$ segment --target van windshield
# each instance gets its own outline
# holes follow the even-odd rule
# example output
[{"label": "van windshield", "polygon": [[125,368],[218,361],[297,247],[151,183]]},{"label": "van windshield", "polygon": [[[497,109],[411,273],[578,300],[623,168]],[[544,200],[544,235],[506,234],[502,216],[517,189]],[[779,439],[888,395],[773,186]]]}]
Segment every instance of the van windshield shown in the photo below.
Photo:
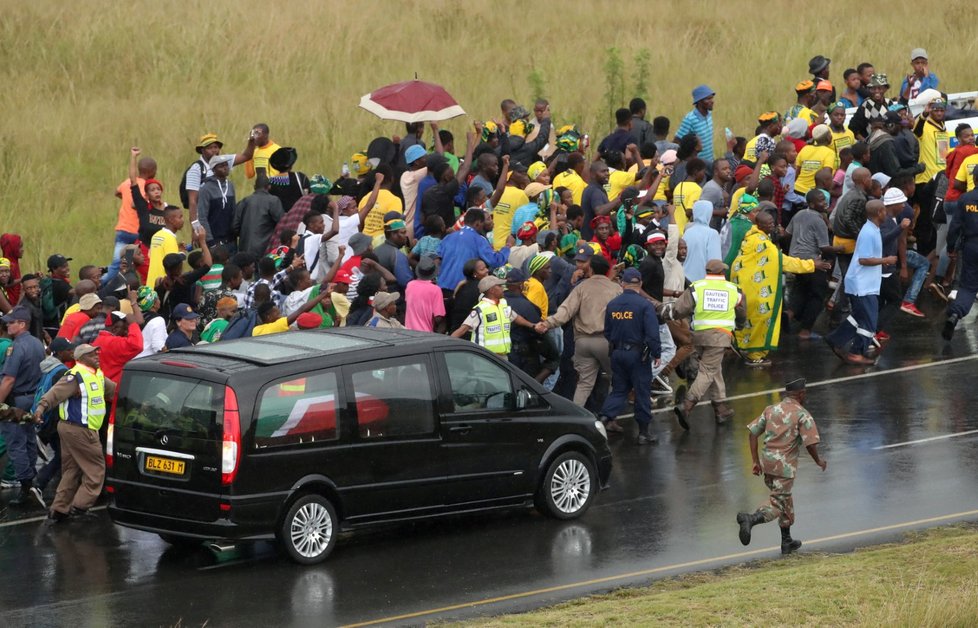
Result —
[{"label": "van windshield", "polygon": [[224,388],[208,382],[135,372],[127,375],[119,397],[116,412],[116,426],[210,440],[221,440],[222,434]]}]

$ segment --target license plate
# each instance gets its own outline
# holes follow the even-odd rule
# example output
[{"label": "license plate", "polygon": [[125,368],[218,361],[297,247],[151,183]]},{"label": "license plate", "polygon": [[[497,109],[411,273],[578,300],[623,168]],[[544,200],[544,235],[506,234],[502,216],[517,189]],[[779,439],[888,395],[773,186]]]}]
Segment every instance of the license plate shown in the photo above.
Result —
[{"label": "license plate", "polygon": [[154,456],[147,456],[145,460],[145,469],[149,471],[175,475],[183,475],[185,471],[185,461],[176,460]]}]

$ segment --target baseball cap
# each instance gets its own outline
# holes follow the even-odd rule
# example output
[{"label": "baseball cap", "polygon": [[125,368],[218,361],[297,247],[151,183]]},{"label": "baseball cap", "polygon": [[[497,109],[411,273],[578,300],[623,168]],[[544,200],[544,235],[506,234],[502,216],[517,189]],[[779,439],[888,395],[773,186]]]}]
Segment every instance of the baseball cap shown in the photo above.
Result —
[{"label": "baseball cap", "polygon": [[306,312],[299,315],[296,320],[296,326],[300,329],[317,329],[323,324],[323,317],[315,312]]},{"label": "baseball cap", "polygon": [[350,284],[352,280],[351,272],[341,269],[336,272],[333,279],[333,283],[339,283]]},{"label": "baseball cap", "polygon": [[110,327],[115,324],[126,320],[126,314],[120,311],[113,311],[106,315],[105,326]]},{"label": "baseball cap", "polygon": [[899,188],[890,188],[884,193],[883,201],[885,206],[903,204],[907,202],[907,197]]},{"label": "baseball cap", "polygon": [[832,84],[829,80],[823,79],[817,83],[816,87],[816,91],[826,91],[830,92],[834,89]]},{"label": "baseball cap", "polygon": [[518,268],[513,268],[506,274],[506,283],[524,283],[527,279],[526,274],[522,270]]},{"label": "baseball cap", "polygon": [[419,260],[415,270],[418,278],[423,279],[431,279],[436,274],[436,265],[434,259],[428,255],[424,255]]},{"label": "baseball cap", "polygon": [[201,153],[204,148],[212,144],[218,144],[219,147],[223,147],[223,143],[219,139],[217,135],[213,133],[209,133],[201,136],[198,143],[196,147],[196,152]]},{"label": "baseball cap", "polygon": [[[396,302],[400,298],[400,294],[396,292],[391,293],[387,292],[378,292],[374,295],[372,303],[375,310],[380,310],[385,308]],[[480,286],[481,288],[481,281]]]},{"label": "baseball cap", "polygon": [[637,269],[633,268],[626,268],[622,276],[623,283],[634,284],[641,284],[642,280],[641,273]]},{"label": "baseball cap", "polygon": [[574,260],[577,261],[588,261],[592,257],[593,253],[593,249],[585,243],[586,244],[581,244],[576,248]]},{"label": "baseball cap", "polygon": [[493,287],[498,286],[505,285],[506,280],[490,275],[483,278],[479,281],[478,287],[481,293],[485,293]]},{"label": "baseball cap", "polygon": [[722,274],[728,268],[726,264],[721,260],[717,259],[712,259],[707,262],[705,267],[705,271],[710,274]]},{"label": "baseball cap", "polygon": [[27,306],[23,305],[18,305],[11,309],[11,311],[4,315],[1,320],[5,323],[9,323],[17,321],[27,322],[31,322],[31,313]]},{"label": "baseball cap", "polygon": [[82,296],[79,300],[78,304],[81,311],[86,311],[98,305],[102,302],[101,298],[96,294],[90,293]]},{"label": "baseball cap", "polygon": [[194,311],[189,304],[181,303],[174,307],[172,314],[172,319],[187,320],[193,320],[199,318],[199,314]]},{"label": "baseball cap", "polygon": [[51,354],[54,354],[62,351],[71,350],[73,351],[76,347],[76,345],[72,343],[67,339],[63,337],[55,337],[51,342],[49,346],[49,350]]},{"label": "baseball cap", "polygon": [[60,254],[54,254],[49,257],[47,261],[47,266],[49,270],[53,270],[60,267],[65,265],[67,262],[72,261],[72,258],[66,257]]},{"label": "baseball cap", "polygon": [[208,167],[213,170],[217,166],[223,163],[227,163],[230,168],[230,163],[234,156],[219,155],[215,155],[210,159],[208,163]]},{"label": "baseball cap", "polygon": [[927,51],[923,48],[913,48],[910,53],[910,60],[912,61],[918,58],[922,58],[926,60],[928,59]]},{"label": "baseball cap", "polygon": [[165,269],[170,269],[176,267],[180,264],[185,260],[185,255],[182,253],[170,253],[163,257],[162,264]]},{"label": "baseball cap", "polygon": [[667,235],[659,231],[652,231],[646,238],[646,243],[650,243],[660,241],[667,241]]},{"label": "baseball cap", "polygon": [[419,144],[413,144],[405,150],[405,160],[408,165],[412,164],[419,159],[425,157],[426,153],[425,149]]},{"label": "baseball cap", "polygon": [[542,192],[549,187],[539,182],[533,181],[524,188],[524,192],[529,199],[532,199],[536,197]]},{"label": "baseball cap", "polygon": [[372,243],[372,239],[368,236],[362,233],[354,233],[349,239],[348,244],[354,255],[360,255],[368,249]]},{"label": "baseball cap", "polygon": [[100,348],[87,343],[83,343],[74,348],[73,357],[74,355],[75,360],[78,360],[84,356],[91,353],[100,351]]}]

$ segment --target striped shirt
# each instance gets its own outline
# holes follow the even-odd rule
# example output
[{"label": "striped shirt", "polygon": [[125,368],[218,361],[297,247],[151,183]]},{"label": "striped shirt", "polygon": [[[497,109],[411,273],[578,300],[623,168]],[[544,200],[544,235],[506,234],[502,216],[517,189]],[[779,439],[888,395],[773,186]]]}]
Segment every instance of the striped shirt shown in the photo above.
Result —
[{"label": "striped shirt", "polygon": [[680,138],[684,137],[690,133],[695,133],[699,138],[703,147],[697,156],[708,163],[713,162],[713,125],[712,112],[708,112],[705,117],[700,113],[698,109],[694,108],[683,118],[677,131],[676,136]]}]

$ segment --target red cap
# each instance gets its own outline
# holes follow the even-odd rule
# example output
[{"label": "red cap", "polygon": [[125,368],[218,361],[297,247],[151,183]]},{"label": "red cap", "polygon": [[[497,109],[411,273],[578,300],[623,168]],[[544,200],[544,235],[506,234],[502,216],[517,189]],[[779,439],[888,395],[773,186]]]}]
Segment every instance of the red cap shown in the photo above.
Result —
[{"label": "red cap", "polygon": [[735,180],[738,184],[751,174],[752,174],[753,170],[751,167],[745,165],[741,165],[736,168],[735,174]]},{"label": "red cap", "polygon": [[341,283],[350,284],[352,279],[351,273],[348,271],[343,269],[339,269],[335,274],[333,279],[333,283]]},{"label": "red cap", "polygon": [[299,329],[315,329],[321,326],[323,322],[323,317],[320,315],[313,312],[305,312],[296,319],[296,323]]}]

